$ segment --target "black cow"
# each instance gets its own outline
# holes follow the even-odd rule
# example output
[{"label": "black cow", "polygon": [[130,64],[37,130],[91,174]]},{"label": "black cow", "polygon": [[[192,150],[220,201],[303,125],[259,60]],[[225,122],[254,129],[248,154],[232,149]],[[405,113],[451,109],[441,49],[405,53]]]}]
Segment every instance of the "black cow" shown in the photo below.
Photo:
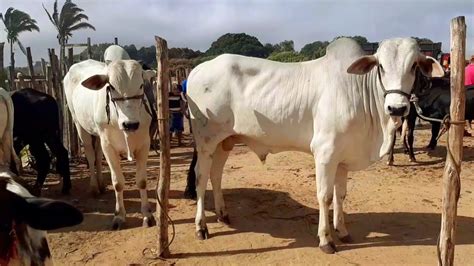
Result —
[{"label": "black cow", "polygon": [[30,88],[26,88],[17,91],[12,94],[12,98],[14,106],[14,145],[15,151],[19,154],[26,145],[29,145],[29,149],[36,162],[38,174],[34,190],[35,194],[39,195],[50,168],[50,156],[45,144],[56,158],[56,167],[58,172],[63,178],[62,194],[70,194],[71,185],[68,152],[62,144],[59,126],[59,114],[58,105],[55,99],[49,95]]},{"label": "black cow", "polygon": [[[443,78],[428,79],[419,73],[417,75],[413,92],[416,96],[418,100],[418,104],[422,111],[422,115],[431,118],[442,119],[450,112],[450,83],[449,79]],[[404,138],[405,153],[409,153],[411,163],[416,161],[413,149],[415,122],[418,115],[413,103],[411,103],[410,111],[406,118],[407,126],[407,132],[406,141]],[[466,88],[466,92],[465,119],[469,121],[474,120],[474,86],[470,86]],[[440,122],[430,122],[432,126],[431,130],[432,134],[430,141],[427,148],[431,150],[435,149],[437,145],[437,139],[441,126]],[[395,142],[395,138],[393,139],[391,151],[388,158],[388,164],[393,165],[393,150]]]}]

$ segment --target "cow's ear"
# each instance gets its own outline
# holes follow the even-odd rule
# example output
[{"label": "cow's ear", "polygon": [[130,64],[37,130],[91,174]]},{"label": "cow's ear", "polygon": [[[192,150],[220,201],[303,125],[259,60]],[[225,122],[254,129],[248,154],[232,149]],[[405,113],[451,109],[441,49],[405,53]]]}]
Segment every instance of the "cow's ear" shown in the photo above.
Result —
[{"label": "cow's ear", "polygon": [[430,77],[443,77],[445,73],[442,67],[438,61],[432,57],[423,55],[420,55],[418,58],[417,63],[420,68],[421,71],[425,76]]},{"label": "cow's ear", "polygon": [[368,56],[363,56],[361,57],[351,64],[347,70],[347,73],[351,74],[355,74],[362,75],[366,74],[374,67],[378,64],[377,58],[375,56],[371,55],[366,55]]},{"label": "cow's ear", "polygon": [[77,208],[65,202],[41,198],[26,198],[27,205],[22,212],[21,215],[22,220],[32,228],[40,230],[52,230],[64,227],[73,226],[79,224],[83,221],[83,215]]},{"label": "cow's ear", "polygon": [[107,75],[93,75],[82,82],[81,84],[85,87],[92,90],[98,90],[102,88],[107,84],[109,80]]}]

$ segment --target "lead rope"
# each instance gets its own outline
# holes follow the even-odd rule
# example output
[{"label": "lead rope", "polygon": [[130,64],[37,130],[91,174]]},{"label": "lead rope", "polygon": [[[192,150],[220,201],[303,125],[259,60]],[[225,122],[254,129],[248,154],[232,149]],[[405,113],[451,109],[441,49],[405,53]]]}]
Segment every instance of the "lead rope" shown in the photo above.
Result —
[{"label": "lead rope", "polygon": [[[446,132],[447,144],[447,158],[454,166],[454,176],[455,180],[454,180],[457,185],[458,189],[455,196],[456,204],[457,204],[460,196],[461,184],[460,179],[461,165],[456,162],[452,153],[449,139],[450,135],[449,133],[449,129],[451,125],[464,125],[466,121],[451,121],[449,115],[447,115],[442,119],[432,118],[424,116],[420,107],[418,104],[418,99],[416,97],[412,97],[412,101],[415,107],[416,113],[417,111],[418,116],[424,120],[432,122],[437,122],[443,124],[443,128],[439,134],[437,138],[438,140],[444,132]],[[440,234],[438,234],[437,241],[437,253],[438,261],[439,265],[442,265],[441,252],[439,244],[440,244]]]}]

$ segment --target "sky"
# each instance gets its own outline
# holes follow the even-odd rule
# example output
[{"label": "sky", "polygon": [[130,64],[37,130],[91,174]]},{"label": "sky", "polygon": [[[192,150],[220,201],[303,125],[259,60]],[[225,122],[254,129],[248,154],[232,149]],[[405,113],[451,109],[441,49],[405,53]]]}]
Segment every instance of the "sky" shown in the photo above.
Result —
[{"label": "sky", "polygon": [[[204,51],[220,36],[226,33],[246,33],[257,37],[263,43],[277,43],[284,40],[294,40],[296,50],[311,42],[329,40],[342,35],[362,35],[372,42],[394,37],[425,37],[437,42],[442,42],[442,50],[449,53],[450,39],[450,20],[457,16],[465,16],[467,27],[467,44],[466,58],[474,54],[474,0],[317,0],[100,0],[76,0],[74,1],[89,17],[89,22],[95,26],[98,31],[84,30],[75,32],[69,43],[86,43],[87,37],[91,37],[92,43],[112,42],[117,36],[121,45],[134,44],[138,47],[154,45],[154,36],[158,35],[166,39],[169,47],[187,47]],[[42,3],[51,11],[54,0],[0,0],[0,12],[5,12],[7,8],[12,7],[28,13],[38,22],[41,32],[23,33],[19,38],[25,47],[31,46],[34,61],[47,57],[47,48],[58,48],[55,30],[42,7]],[[26,58],[16,45],[15,49],[17,66],[26,65]],[[0,21],[0,42],[7,41],[3,25]],[[9,65],[9,48],[6,44],[4,64]],[[65,0],[59,0],[59,7],[63,4]]]}]

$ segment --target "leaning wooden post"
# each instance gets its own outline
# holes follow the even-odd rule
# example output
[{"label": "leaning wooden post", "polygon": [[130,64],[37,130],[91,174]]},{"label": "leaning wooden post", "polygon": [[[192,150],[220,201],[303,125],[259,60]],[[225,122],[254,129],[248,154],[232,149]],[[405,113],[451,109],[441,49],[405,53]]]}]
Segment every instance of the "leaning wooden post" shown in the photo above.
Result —
[{"label": "leaning wooden post", "polygon": [[87,39],[87,47],[88,59],[92,59],[92,54],[91,43],[91,39],[89,36]]},{"label": "leaning wooden post", "polygon": [[159,203],[157,204],[158,216],[158,225],[160,229],[160,233],[158,243],[160,256],[165,257],[169,257],[170,253],[168,245],[168,222],[167,218],[168,214],[168,197],[170,186],[170,170],[171,166],[170,153],[169,111],[169,104],[168,102],[169,86],[168,54],[167,41],[157,36],[155,36],[156,45],[157,73],[157,93],[158,117],[160,144],[160,175],[157,194],[158,192]]},{"label": "leaning wooden post", "polygon": [[114,39],[114,44],[117,45],[118,45],[118,39],[116,36]]},{"label": "leaning wooden post", "polygon": [[[444,266],[453,265],[454,261],[456,226],[457,206],[460,190],[460,180],[461,164],[463,152],[463,137],[464,123],[452,123],[448,131],[447,156],[443,178],[442,217],[439,244],[438,248],[439,264]],[[465,117],[465,94],[464,79],[465,57],[466,27],[464,16],[455,18],[451,20],[451,98],[450,113],[451,121],[464,121]]]},{"label": "leaning wooden post", "polygon": [[73,51],[73,47],[69,47],[71,48],[68,48],[68,60],[67,69],[69,70],[70,67],[74,64]]},{"label": "leaning wooden post", "polygon": [[32,56],[30,47],[28,47],[26,48],[27,54],[27,60],[29,72],[30,78],[31,76],[30,80],[32,88],[37,89],[34,75],[35,75],[34,70]]}]

